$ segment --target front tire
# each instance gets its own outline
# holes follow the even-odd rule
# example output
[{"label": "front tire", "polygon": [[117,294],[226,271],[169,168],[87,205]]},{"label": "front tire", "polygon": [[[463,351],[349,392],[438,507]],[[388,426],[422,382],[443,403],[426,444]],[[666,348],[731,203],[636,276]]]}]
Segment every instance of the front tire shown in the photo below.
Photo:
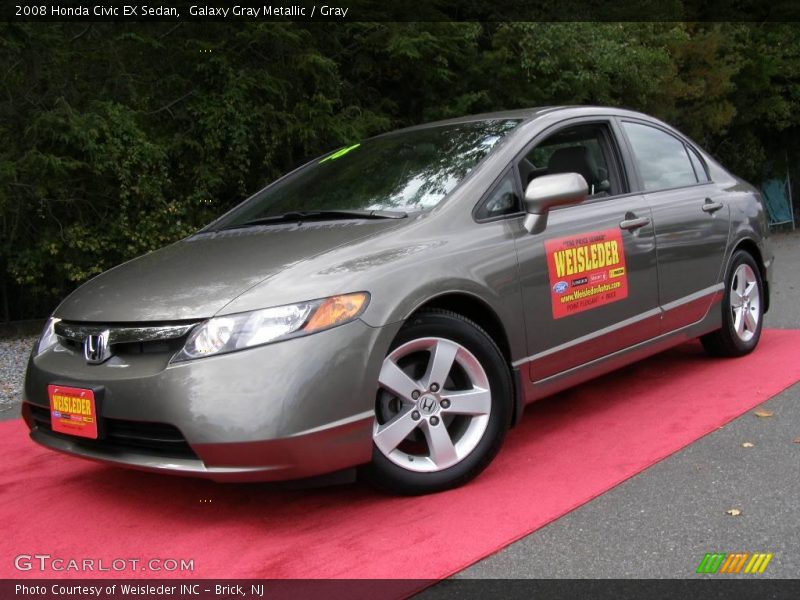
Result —
[{"label": "front tire", "polygon": [[366,478],[378,486],[395,493],[414,495],[441,491],[462,485],[476,476],[489,464],[499,450],[511,420],[513,387],[507,362],[491,337],[472,321],[450,311],[432,309],[415,315],[398,333],[382,366],[376,396],[372,462],[365,469]]},{"label": "front tire", "polygon": [[722,303],[722,329],[701,337],[701,342],[708,353],[713,356],[736,357],[748,354],[756,347],[760,338],[763,322],[764,297],[761,272],[754,258],[747,251],[739,250],[733,256],[725,280],[725,293]]}]

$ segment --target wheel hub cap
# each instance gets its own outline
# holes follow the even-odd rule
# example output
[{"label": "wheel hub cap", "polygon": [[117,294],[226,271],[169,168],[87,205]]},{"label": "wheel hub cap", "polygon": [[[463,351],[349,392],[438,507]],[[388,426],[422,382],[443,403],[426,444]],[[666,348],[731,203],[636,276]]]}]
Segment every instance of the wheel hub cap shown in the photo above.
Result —
[{"label": "wheel hub cap", "polygon": [[421,396],[417,404],[418,410],[424,415],[430,416],[438,412],[440,406],[437,397],[431,394],[426,394]]}]

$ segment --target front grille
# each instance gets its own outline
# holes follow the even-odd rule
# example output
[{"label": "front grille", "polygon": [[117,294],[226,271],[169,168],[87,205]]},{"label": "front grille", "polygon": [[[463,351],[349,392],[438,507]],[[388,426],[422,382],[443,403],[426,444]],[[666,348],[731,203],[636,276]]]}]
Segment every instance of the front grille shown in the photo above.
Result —
[{"label": "front grille", "polygon": [[51,435],[66,439],[86,448],[103,451],[135,451],[160,457],[181,458],[198,458],[181,433],[176,427],[165,423],[143,422],[106,418],[102,418],[101,428],[104,433],[103,437],[95,440],[62,434],[52,431],[50,409],[30,404],[30,414],[37,427]]},{"label": "front grille", "polygon": [[113,354],[122,355],[156,353],[165,353],[174,354],[180,350],[184,346],[185,338],[177,338],[172,340],[158,341],[135,342],[114,344],[110,346]]},{"label": "front grille", "polygon": [[54,328],[60,342],[63,346],[78,352],[82,352],[84,338],[89,335],[105,334],[107,343],[112,354],[126,355],[131,354],[156,353],[168,353],[173,354],[181,349],[189,332],[196,323],[192,322],[184,322],[143,325],[126,324],[108,325],[102,325],[87,323],[60,321],[55,324]]},{"label": "front grille", "polygon": [[[111,344],[110,347],[112,355],[121,355],[163,353],[176,354],[183,346],[186,338],[178,338],[170,340],[120,343]],[[82,344],[77,341],[65,338],[61,338],[60,343],[64,346],[80,353],[83,352]]]}]

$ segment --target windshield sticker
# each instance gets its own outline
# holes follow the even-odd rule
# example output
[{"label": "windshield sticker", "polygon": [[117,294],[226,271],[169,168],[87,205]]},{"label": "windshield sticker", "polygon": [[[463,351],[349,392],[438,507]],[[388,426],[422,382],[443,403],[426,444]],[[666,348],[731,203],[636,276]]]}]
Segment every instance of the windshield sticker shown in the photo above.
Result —
[{"label": "windshield sticker", "polygon": [[346,147],[339,150],[319,161],[319,165],[327,161],[334,160],[339,158],[345,155],[360,146],[360,143],[359,143]]},{"label": "windshield sticker", "polygon": [[622,237],[618,228],[609,230],[586,233],[545,241],[545,249],[547,257],[553,319],[557,319],[565,317],[621,300],[628,296],[627,275]]}]

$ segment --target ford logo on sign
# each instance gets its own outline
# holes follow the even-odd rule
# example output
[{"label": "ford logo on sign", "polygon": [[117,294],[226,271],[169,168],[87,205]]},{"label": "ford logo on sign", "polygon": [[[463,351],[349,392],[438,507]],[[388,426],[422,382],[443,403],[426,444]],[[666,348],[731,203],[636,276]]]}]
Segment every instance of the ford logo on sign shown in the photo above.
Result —
[{"label": "ford logo on sign", "polygon": [[557,282],[553,287],[553,290],[558,294],[563,294],[568,288],[568,283],[564,281],[559,281],[561,282]]}]

